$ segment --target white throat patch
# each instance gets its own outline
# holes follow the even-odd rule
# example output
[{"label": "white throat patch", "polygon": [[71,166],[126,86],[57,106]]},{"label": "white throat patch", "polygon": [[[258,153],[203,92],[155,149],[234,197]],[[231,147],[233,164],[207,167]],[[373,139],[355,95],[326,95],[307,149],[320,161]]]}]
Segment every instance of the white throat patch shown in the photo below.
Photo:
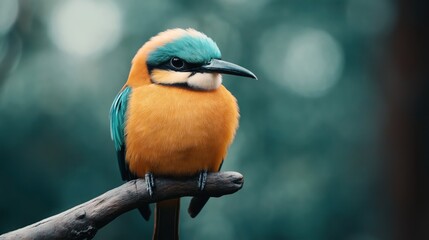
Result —
[{"label": "white throat patch", "polygon": [[222,82],[222,78],[221,74],[217,73],[195,73],[195,74],[189,77],[187,81],[187,83],[190,87],[203,90],[214,90],[218,88],[221,84]]},{"label": "white throat patch", "polygon": [[154,69],[151,74],[151,78],[154,83],[166,85],[182,84],[186,83],[189,87],[200,90],[204,90],[208,91],[217,89],[222,83],[222,78],[221,74],[217,73],[201,73],[183,72],[179,72],[168,70]]}]

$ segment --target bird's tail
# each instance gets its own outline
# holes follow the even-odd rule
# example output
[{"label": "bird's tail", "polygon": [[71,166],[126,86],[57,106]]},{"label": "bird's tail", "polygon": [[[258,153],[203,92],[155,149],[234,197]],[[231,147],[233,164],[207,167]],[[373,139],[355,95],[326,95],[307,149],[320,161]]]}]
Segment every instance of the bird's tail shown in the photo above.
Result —
[{"label": "bird's tail", "polygon": [[155,221],[154,227],[153,240],[179,240],[179,218],[180,204],[180,200],[178,197],[177,199],[173,199],[162,201],[156,203],[155,217],[154,221]]}]

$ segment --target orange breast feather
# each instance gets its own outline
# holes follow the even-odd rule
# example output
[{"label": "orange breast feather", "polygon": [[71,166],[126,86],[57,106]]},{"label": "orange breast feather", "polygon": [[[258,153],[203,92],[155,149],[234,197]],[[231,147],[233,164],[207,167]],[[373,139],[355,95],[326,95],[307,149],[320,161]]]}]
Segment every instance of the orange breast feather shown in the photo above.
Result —
[{"label": "orange breast feather", "polygon": [[139,87],[133,88],[128,104],[127,120],[125,129],[126,137],[126,157],[131,171],[141,177],[148,172],[158,175],[166,175],[179,176],[195,174],[202,170],[217,171],[234,137],[238,124],[238,107],[235,99],[227,89],[222,86],[214,91],[195,91],[187,89],[150,84]]}]

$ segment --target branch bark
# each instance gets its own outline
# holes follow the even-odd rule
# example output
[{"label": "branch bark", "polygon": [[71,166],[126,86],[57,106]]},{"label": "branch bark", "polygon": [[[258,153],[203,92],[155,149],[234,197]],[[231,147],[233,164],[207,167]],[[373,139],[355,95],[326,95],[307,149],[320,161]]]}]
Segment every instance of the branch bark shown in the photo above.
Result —
[{"label": "branch bark", "polygon": [[151,198],[147,192],[144,178],[130,181],[99,196],[87,202],[28,226],[0,235],[0,240],[13,239],[90,239],[94,237],[97,231],[122,214],[136,208],[144,203],[153,203],[158,201],[180,197],[204,195],[212,197],[219,197],[227,194],[231,194],[241,189],[244,183],[242,174],[235,172],[221,172],[217,173],[209,173],[207,177],[207,183],[204,190],[200,191],[198,187],[198,178],[194,177],[178,179],[155,177],[155,191]]}]

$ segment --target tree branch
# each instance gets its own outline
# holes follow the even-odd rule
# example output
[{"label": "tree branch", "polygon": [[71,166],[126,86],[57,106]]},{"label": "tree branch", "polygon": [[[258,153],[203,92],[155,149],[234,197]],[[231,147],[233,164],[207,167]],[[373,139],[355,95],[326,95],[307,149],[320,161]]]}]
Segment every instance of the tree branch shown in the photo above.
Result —
[{"label": "tree branch", "polygon": [[235,172],[221,172],[217,173],[209,173],[207,177],[207,183],[204,190],[200,191],[198,187],[198,178],[194,177],[178,179],[155,177],[155,189],[154,194],[151,198],[146,190],[145,179],[132,180],[97,197],[87,202],[72,208],[68,210],[23,228],[0,235],[0,239],[90,239],[94,237],[97,231],[117,217],[126,212],[136,208],[144,203],[150,203],[179,197],[204,195],[212,197],[219,197],[227,194],[231,194],[241,189],[244,183],[242,174]]}]

